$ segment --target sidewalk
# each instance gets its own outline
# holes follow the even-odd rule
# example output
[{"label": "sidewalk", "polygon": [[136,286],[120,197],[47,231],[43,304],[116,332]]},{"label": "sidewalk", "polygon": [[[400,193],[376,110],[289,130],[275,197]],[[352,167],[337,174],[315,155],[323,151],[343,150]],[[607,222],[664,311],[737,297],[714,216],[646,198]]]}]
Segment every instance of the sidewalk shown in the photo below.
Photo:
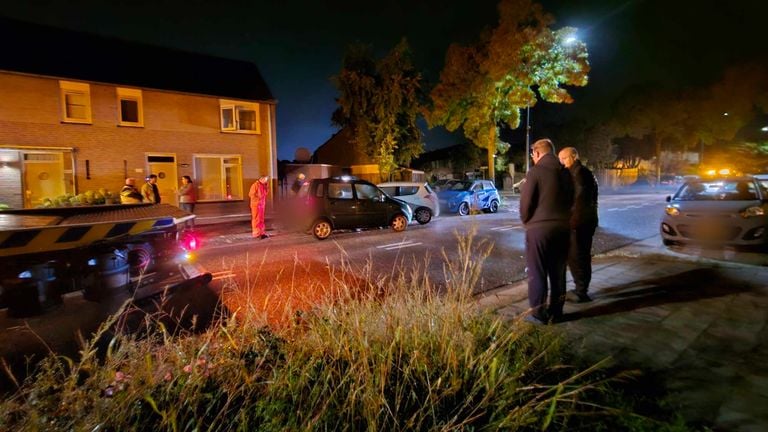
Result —
[{"label": "sidewalk", "polygon": [[[657,237],[594,258],[590,293],[594,300],[584,304],[566,303],[565,322],[556,325],[580,356],[595,362],[609,356],[623,368],[639,368],[661,371],[668,387],[682,407],[682,414],[687,421],[713,424],[716,430],[743,431],[768,431],[768,340],[768,268],[694,258],[666,250]],[[479,300],[481,305],[511,319],[527,311],[527,282],[523,281],[494,291]]]}]

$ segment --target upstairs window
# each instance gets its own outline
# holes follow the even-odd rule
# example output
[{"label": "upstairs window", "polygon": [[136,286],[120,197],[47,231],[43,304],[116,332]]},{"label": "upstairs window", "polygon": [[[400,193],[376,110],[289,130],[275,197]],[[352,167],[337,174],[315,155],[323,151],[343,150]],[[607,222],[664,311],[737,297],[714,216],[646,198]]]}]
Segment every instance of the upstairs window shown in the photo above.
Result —
[{"label": "upstairs window", "polygon": [[138,89],[117,88],[118,108],[118,123],[120,126],[143,127],[143,114],[142,91]]},{"label": "upstairs window", "polygon": [[224,100],[220,100],[220,110],[221,130],[227,132],[235,132],[260,134],[259,115],[259,105],[256,103],[250,103]]},{"label": "upstairs window", "polygon": [[90,124],[92,121],[91,112],[90,89],[89,84],[76,82],[60,81],[60,95],[61,101],[62,121],[68,123],[85,123]]}]

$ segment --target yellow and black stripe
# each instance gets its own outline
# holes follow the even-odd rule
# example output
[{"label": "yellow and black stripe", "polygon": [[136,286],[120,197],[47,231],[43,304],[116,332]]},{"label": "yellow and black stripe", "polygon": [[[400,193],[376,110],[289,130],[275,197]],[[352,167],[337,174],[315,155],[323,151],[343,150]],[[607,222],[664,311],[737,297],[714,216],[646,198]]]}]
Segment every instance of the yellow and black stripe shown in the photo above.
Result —
[{"label": "yellow and black stripe", "polygon": [[122,237],[136,235],[154,230],[163,230],[194,217],[194,216],[175,207],[164,204],[146,206],[116,206],[110,209],[95,208],[37,211],[0,212],[0,257],[57,251],[82,247],[98,242],[118,239]]}]

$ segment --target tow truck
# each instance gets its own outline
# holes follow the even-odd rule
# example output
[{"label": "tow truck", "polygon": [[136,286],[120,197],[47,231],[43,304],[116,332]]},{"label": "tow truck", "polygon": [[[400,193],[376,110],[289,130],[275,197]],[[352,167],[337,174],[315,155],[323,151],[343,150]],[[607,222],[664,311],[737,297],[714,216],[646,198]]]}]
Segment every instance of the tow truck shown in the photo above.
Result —
[{"label": "tow truck", "polygon": [[171,319],[173,324],[181,327],[204,326],[213,321],[219,310],[218,294],[208,286],[212,275],[194,261],[194,252],[200,245],[194,233],[182,227],[195,216],[169,204],[132,204],[30,209],[12,209],[0,211],[0,356],[10,363],[33,354],[76,352],[75,342],[82,336],[88,337],[111,316],[122,310],[120,331],[137,329],[148,313]]}]

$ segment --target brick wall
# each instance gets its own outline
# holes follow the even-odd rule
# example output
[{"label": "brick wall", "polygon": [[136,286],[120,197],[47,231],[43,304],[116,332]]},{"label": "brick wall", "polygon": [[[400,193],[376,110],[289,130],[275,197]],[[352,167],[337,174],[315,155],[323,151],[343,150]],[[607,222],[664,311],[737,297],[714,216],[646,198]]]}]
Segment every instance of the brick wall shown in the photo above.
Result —
[{"label": "brick wall", "polygon": [[[274,172],[273,107],[262,103],[259,108],[261,135],[220,132],[219,123],[219,99],[215,97],[142,89],[144,127],[132,127],[118,126],[118,102],[115,85],[90,84],[92,124],[69,124],[61,122],[59,80],[50,78],[0,72],[0,148],[27,147],[70,147],[75,149],[77,192],[104,187],[115,192],[123,186],[125,176],[141,178],[147,174],[146,153],[175,153],[179,176],[188,175],[193,176],[193,154],[237,154],[242,157],[244,202],[231,203],[235,212],[247,207],[247,190],[260,174]],[[221,212],[227,212],[227,205],[210,205]],[[90,165],[90,179],[86,179],[85,160]],[[198,206],[202,212],[206,204],[202,203]]]}]

